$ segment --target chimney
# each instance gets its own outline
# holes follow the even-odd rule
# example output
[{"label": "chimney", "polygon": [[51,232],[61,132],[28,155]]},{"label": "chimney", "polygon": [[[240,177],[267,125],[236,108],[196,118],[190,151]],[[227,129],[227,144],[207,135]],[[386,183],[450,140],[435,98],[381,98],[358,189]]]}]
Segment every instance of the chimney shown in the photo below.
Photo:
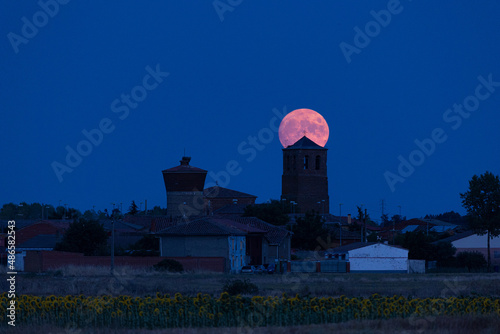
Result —
[{"label": "chimney", "polygon": [[348,220],[348,225],[352,224],[351,223],[351,214],[348,214],[348,218],[347,216]]},{"label": "chimney", "polygon": [[189,157],[183,156],[181,161],[180,162],[181,165],[189,165],[189,163],[191,159],[191,157]]}]

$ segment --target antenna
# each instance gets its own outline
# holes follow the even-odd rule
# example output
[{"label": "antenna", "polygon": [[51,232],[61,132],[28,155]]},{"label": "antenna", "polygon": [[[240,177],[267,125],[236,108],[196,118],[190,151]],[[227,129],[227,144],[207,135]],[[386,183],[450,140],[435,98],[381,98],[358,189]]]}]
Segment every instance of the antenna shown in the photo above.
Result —
[{"label": "antenna", "polygon": [[182,156],[186,156],[185,149],[184,147],[184,155]]}]

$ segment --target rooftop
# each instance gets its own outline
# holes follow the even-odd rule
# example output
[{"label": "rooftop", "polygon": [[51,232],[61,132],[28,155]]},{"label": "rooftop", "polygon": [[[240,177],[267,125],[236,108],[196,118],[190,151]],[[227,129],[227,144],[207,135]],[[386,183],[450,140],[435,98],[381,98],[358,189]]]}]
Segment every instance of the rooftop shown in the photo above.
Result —
[{"label": "rooftop", "polygon": [[182,159],[179,166],[173,167],[162,171],[162,173],[207,173],[207,171],[190,165],[189,164],[191,157],[182,157]]},{"label": "rooftop", "polygon": [[197,236],[205,236],[228,235],[244,235],[247,233],[231,225],[230,220],[221,218],[205,217],[167,228],[159,232],[160,235],[175,235],[184,236],[188,235]]},{"label": "rooftop", "polygon": [[62,236],[50,235],[42,235],[42,234],[34,237],[28,240],[17,246],[18,249],[53,249],[57,243],[58,242],[62,240]]},{"label": "rooftop", "polygon": [[225,188],[218,186],[215,186],[204,189],[203,192],[205,197],[212,198],[257,198],[257,196]]},{"label": "rooftop", "polygon": [[293,144],[285,148],[284,149],[284,150],[295,149],[306,149],[327,150],[327,149],[317,144],[307,137],[303,135],[303,137]]}]

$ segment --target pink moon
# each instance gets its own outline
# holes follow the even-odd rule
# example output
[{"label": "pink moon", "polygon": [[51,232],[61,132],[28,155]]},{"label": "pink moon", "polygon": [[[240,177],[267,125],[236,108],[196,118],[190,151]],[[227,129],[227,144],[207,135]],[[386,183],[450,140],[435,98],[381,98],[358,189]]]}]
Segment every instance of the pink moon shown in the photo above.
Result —
[{"label": "pink moon", "polygon": [[285,116],[281,122],[279,128],[279,139],[284,148],[294,144],[300,139],[305,136],[317,144],[323,147],[326,145],[329,137],[329,127],[322,115],[315,111],[310,109],[296,109]]}]

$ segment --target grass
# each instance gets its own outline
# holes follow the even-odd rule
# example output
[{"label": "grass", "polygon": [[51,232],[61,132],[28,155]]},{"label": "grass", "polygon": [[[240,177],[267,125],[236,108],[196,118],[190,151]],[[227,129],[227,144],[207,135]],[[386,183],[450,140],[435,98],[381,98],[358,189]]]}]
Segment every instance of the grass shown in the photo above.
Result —
[{"label": "grass", "polygon": [[[216,296],[220,294],[223,286],[228,280],[247,279],[258,286],[260,296],[280,296],[283,292],[291,296],[297,294],[304,296],[332,296],[367,297],[375,293],[385,296],[399,295],[419,298],[479,295],[500,298],[500,273],[470,273],[400,274],[377,274],[369,273],[331,274],[241,275],[199,272],[179,273],[157,272],[151,269],[139,269],[128,267],[117,267],[112,277],[108,267],[86,267],[68,266],[56,271],[38,274],[26,273],[17,275],[16,288],[18,294],[28,294],[42,296],[53,295],[120,295],[143,296],[154,295],[158,292],[174,294],[178,292],[193,296],[200,292]],[[39,327],[19,324],[14,328],[9,328],[9,333],[17,334],[44,333],[63,333],[72,334],[99,333],[123,334],[128,333],[151,334],[168,333],[177,334],[212,333],[216,334],[229,333],[275,334],[296,333],[411,333],[442,334],[497,333],[500,326],[500,318],[495,316],[440,316],[438,317],[379,320],[350,321],[336,324],[300,326],[249,328],[203,328],[199,329],[183,328],[168,330],[83,329],[61,328],[54,326]],[[4,292],[7,287],[5,280],[0,282],[0,286]]]},{"label": "grass", "polygon": [[158,334],[162,333],[177,334],[195,334],[199,333],[214,334],[289,334],[306,333],[325,334],[329,333],[346,334],[353,334],[357,333],[366,334],[380,334],[385,333],[389,334],[412,333],[441,334],[473,334],[477,333],[496,334],[500,325],[500,318],[495,316],[442,316],[433,318],[421,318],[351,321],[342,323],[323,325],[270,327],[251,328],[247,327],[223,328],[183,328],[164,330],[138,330],[116,329],[84,329],[60,328],[53,326],[45,326],[41,327],[20,325],[8,330],[12,334],[36,334],[40,333],[65,334],[85,334],[89,333],[102,334],[130,334],[134,333],[143,334]]},{"label": "grass", "polygon": [[280,295],[284,292],[290,295],[335,296],[367,297],[375,293],[382,295],[399,295],[417,297],[437,297],[477,295],[496,297],[500,297],[500,275],[496,273],[488,273],[404,274],[376,274],[370,273],[326,274],[242,275],[200,272],[180,273],[157,272],[150,269],[139,269],[128,267],[117,267],[112,277],[108,267],[83,267],[69,266],[56,271],[40,274],[21,274],[17,276],[17,293],[37,295],[64,295],[71,294],[100,295],[104,294],[115,295],[125,294],[135,296],[153,295],[157,292],[174,294],[178,291],[184,295],[195,295],[199,292],[214,295],[219,295],[226,280],[247,279],[258,286],[259,295],[268,296]]}]

